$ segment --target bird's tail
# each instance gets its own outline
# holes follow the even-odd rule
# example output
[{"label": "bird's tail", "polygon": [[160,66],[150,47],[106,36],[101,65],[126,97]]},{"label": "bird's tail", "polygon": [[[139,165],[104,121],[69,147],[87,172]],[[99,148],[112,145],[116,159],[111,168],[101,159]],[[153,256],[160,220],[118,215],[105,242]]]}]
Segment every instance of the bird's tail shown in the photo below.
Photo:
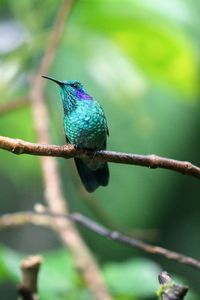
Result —
[{"label": "bird's tail", "polygon": [[75,161],[78,172],[83,184],[88,192],[92,192],[96,190],[99,186],[105,186],[108,184],[109,178],[109,173],[108,164],[106,163],[105,162],[102,166],[95,170],[93,170],[90,168],[88,166],[82,159],[75,158]]}]

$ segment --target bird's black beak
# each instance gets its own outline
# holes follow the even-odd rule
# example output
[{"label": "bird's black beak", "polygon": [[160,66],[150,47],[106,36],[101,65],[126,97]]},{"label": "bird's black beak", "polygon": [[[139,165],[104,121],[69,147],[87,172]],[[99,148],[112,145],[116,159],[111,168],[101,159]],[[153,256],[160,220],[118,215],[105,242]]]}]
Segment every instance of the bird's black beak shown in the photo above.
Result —
[{"label": "bird's black beak", "polygon": [[48,76],[41,76],[44,78],[52,81],[56,83],[60,86],[62,87],[64,83],[61,81],[60,81]]}]

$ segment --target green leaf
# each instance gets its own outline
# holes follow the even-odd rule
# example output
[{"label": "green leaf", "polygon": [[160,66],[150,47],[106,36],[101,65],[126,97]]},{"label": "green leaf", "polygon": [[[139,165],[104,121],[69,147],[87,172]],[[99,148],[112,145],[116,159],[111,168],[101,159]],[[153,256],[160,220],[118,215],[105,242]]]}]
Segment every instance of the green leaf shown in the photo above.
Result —
[{"label": "green leaf", "polygon": [[158,265],[152,261],[142,258],[137,258],[126,261],[122,263],[107,263],[104,269],[104,274],[106,281],[112,292],[116,295],[120,295],[140,297],[146,297],[155,296],[155,292],[158,287],[158,276],[160,272],[160,269]]},{"label": "green leaf", "polygon": [[[148,5],[148,1],[127,1],[124,7],[120,1],[107,1],[103,0],[84,3],[79,3],[81,14],[77,12],[74,16],[76,23],[72,25],[71,34],[79,32],[80,36],[77,40],[80,46],[80,38],[84,35],[84,44],[82,47],[88,43],[88,49],[84,51],[88,54],[88,60],[95,49],[95,42],[93,47],[91,48],[92,41],[97,41],[97,37],[103,37],[109,41],[112,48],[112,42],[115,47],[119,48],[121,52],[133,68],[136,64],[136,70],[140,68],[140,72],[145,74],[151,85],[154,81],[162,86],[169,87],[186,95],[196,95],[198,86],[197,85],[198,68],[195,48],[186,30],[179,26],[179,21],[189,22],[192,18],[192,13],[187,6],[180,2],[173,6],[165,5],[159,1],[152,1]],[[172,22],[170,13],[170,18],[163,18],[163,10],[168,11],[164,9],[173,10],[175,14]],[[106,52],[102,50],[102,58],[106,56]],[[103,45],[103,41],[101,46],[96,45],[97,50]],[[177,11],[182,12],[180,16]],[[80,27],[83,32],[80,34]]]},{"label": "green leaf", "polygon": [[64,299],[72,299],[77,292],[78,278],[79,280],[78,274],[76,273],[74,265],[72,259],[66,250],[58,250],[56,251],[52,251],[44,255],[44,259],[39,277],[39,291],[42,300],[49,299],[47,300]]},{"label": "green leaf", "polygon": [[20,277],[20,263],[22,256],[22,255],[17,252],[5,247],[1,246],[0,249],[0,282],[3,282],[9,280],[15,282],[19,281]]}]

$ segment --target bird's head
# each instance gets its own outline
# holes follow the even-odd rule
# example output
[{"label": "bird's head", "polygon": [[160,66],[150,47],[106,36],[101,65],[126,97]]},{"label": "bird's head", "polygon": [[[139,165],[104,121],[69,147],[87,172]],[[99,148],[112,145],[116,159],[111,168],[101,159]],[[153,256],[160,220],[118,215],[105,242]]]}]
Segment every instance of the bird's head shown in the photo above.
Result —
[{"label": "bird's head", "polygon": [[60,81],[48,76],[41,76],[56,83],[60,86],[61,92],[61,96],[63,100],[67,100],[67,98],[72,98],[75,100],[91,100],[93,99],[86,91],[84,87],[80,82],[76,80]]}]

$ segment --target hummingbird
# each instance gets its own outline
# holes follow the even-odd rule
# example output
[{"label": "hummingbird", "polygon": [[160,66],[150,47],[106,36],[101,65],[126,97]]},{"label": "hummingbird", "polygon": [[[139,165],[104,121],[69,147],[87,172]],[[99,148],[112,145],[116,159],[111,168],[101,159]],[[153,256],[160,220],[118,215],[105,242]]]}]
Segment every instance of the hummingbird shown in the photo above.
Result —
[{"label": "hummingbird", "polygon": [[[77,80],[61,81],[48,76],[41,76],[56,83],[60,88],[60,92],[64,113],[64,128],[66,140],[67,143],[74,144],[77,148],[93,150],[102,150],[106,149],[107,137],[109,133],[107,122],[104,112],[100,104],[89,95],[84,86]],[[85,188],[88,192],[93,192],[100,186],[107,186],[109,181],[109,171],[108,164],[104,162],[98,162],[88,158],[81,159],[76,157],[75,160],[76,167],[82,182]]]}]

